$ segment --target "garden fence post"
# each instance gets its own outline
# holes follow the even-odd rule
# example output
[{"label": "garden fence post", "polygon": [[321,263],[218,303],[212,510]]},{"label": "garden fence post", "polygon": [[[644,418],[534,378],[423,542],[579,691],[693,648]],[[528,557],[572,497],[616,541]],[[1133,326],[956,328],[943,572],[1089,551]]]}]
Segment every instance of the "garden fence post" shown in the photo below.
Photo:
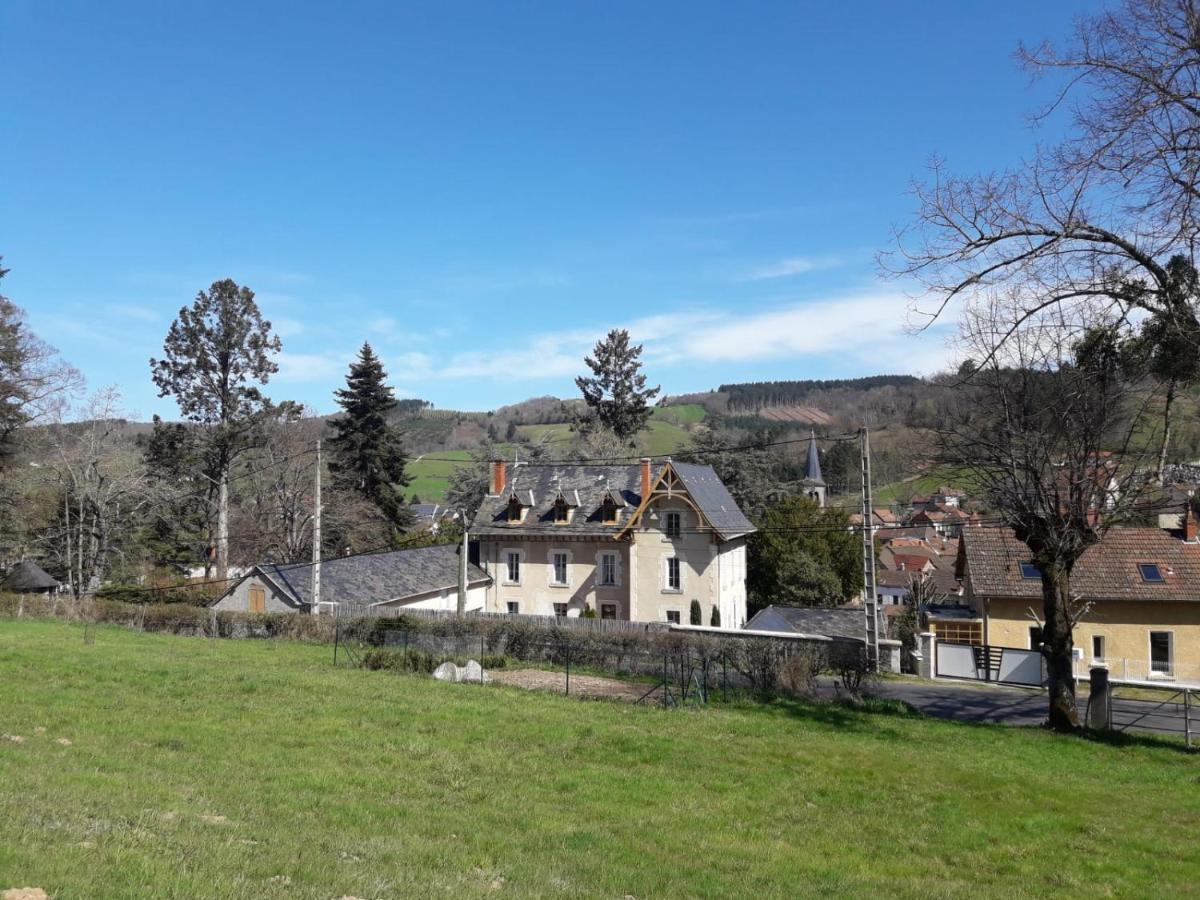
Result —
[{"label": "garden fence post", "polygon": [[570,690],[571,653],[570,646],[567,644],[566,651],[566,688],[565,692],[567,696],[569,696]]},{"label": "garden fence post", "polygon": [[480,654],[479,658],[480,668],[480,681],[482,685],[484,682],[484,671],[483,667],[484,657],[484,637],[481,633],[479,640],[480,640]]},{"label": "garden fence post", "polygon": [[1192,745],[1191,727],[1190,718],[1190,689],[1184,689],[1184,714],[1185,740],[1186,746],[1190,749]]}]

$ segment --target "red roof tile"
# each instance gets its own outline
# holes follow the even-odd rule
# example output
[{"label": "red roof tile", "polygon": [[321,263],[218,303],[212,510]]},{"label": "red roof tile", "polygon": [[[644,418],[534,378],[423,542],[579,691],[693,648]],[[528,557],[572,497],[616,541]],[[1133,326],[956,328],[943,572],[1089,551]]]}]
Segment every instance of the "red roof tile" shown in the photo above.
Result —
[{"label": "red roof tile", "polygon": [[[1200,601],[1200,544],[1189,544],[1160,529],[1145,527],[1112,528],[1100,543],[1088,549],[1075,566],[1070,589],[1084,600]],[[962,541],[963,556],[972,591],[979,596],[994,597],[1041,598],[1041,580],[1023,577],[1019,564],[1030,561],[1030,551],[1010,530],[993,528],[973,528],[965,532]],[[1145,563],[1158,565],[1163,579],[1160,583],[1143,580],[1138,566]]]}]

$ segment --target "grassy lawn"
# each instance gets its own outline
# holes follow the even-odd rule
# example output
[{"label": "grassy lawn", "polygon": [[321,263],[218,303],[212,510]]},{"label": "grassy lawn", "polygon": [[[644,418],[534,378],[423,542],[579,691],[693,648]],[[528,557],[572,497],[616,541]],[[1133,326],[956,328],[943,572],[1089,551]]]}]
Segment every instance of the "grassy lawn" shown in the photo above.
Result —
[{"label": "grassy lawn", "polygon": [[38,885],[57,898],[126,897],[560,896],[564,897],[799,896],[1186,895],[1200,882],[1200,759],[1160,746],[1095,744],[1039,732],[794,704],[678,712],[528,693],[512,688],[444,684],[413,676],[331,668],[329,648],[267,641],[211,641],[99,628],[88,646],[78,624],[0,621],[0,732],[25,740],[0,739],[0,887]]}]

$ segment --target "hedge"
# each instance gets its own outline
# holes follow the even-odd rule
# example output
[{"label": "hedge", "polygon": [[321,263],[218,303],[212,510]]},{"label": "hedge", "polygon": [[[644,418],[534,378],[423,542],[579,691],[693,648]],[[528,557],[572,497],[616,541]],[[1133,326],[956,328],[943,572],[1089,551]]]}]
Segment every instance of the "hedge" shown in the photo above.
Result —
[{"label": "hedge", "polygon": [[[562,664],[569,659],[573,665],[612,672],[658,676],[665,667],[682,679],[694,668],[720,669],[735,673],[743,684],[758,693],[797,692],[800,684],[810,684],[818,671],[837,671],[849,687],[856,688],[866,665],[863,650],[856,642],[806,642],[755,637],[719,637],[690,631],[590,631],[562,628],[544,620],[515,617],[441,617],[412,616],[340,618],[289,613],[219,612],[207,607],[176,603],[124,603],[108,600],[77,600],[59,597],[0,595],[0,616],[55,617],[119,625],[147,631],[216,638],[269,638],[331,644],[336,636],[342,641],[366,644],[379,651],[366,653],[371,668],[415,668],[431,671],[437,660],[460,656]],[[416,661],[391,659],[400,643]]]}]

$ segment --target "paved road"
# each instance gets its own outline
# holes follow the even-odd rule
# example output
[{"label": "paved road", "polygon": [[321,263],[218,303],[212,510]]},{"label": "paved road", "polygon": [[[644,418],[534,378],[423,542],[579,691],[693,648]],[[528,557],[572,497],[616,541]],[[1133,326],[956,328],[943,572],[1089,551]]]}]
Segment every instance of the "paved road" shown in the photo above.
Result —
[{"label": "paved road", "polygon": [[[871,686],[870,692],[878,696],[903,701],[928,715],[949,719],[1036,727],[1044,723],[1046,716],[1046,699],[1044,691],[1037,689],[990,685],[946,680],[928,681],[908,678],[883,680]],[[1170,692],[1144,693],[1148,700],[1113,698],[1113,723],[1134,730],[1183,735],[1185,730],[1182,698],[1172,698]],[[1190,714],[1194,744],[1200,731],[1200,697],[1194,697]],[[1078,698],[1081,717],[1086,712],[1087,693],[1083,690]]]}]

